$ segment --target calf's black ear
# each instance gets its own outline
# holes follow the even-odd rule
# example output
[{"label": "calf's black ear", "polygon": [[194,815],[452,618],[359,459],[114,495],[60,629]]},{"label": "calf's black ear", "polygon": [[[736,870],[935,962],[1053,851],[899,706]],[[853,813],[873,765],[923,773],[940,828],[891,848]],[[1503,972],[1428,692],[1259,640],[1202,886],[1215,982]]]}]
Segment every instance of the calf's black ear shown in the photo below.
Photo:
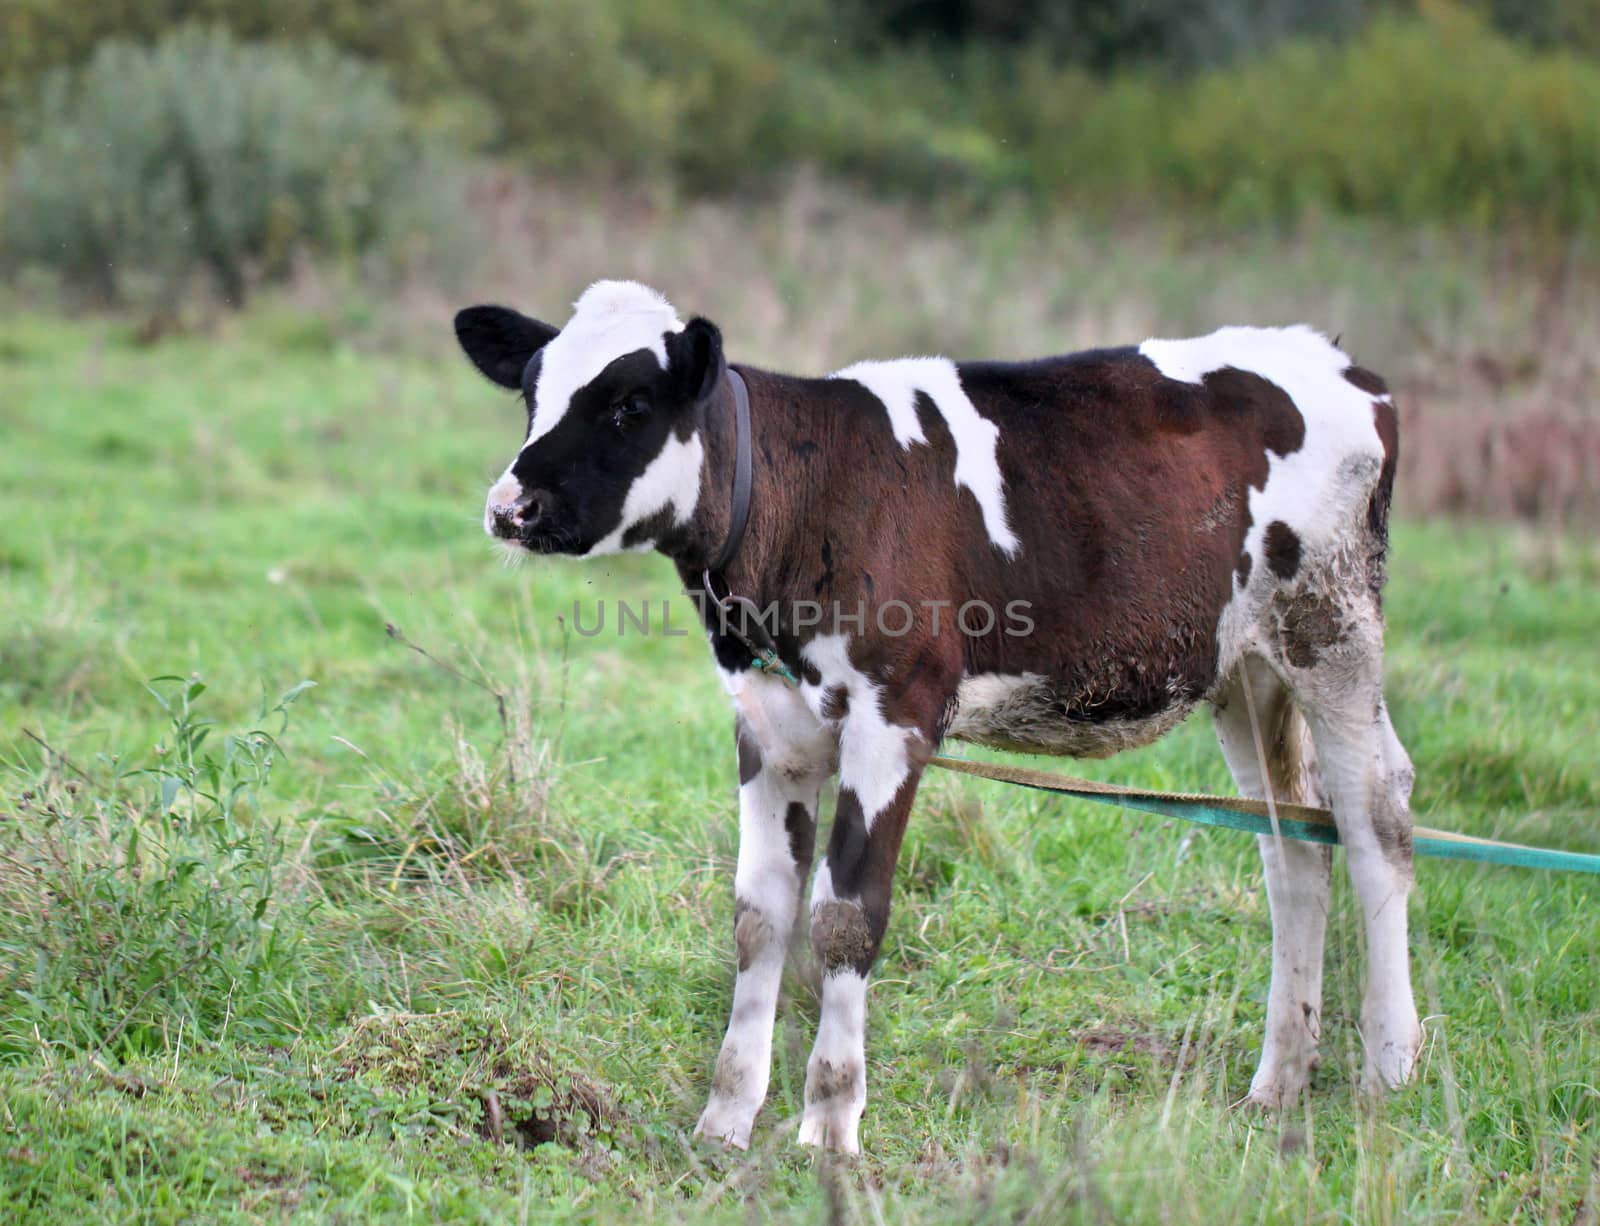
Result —
[{"label": "calf's black ear", "polygon": [[491,305],[467,307],[456,314],[454,322],[456,336],[467,356],[482,373],[498,385],[513,389],[521,389],[523,373],[529,359],[558,334],[559,330],[506,307]]},{"label": "calf's black ear", "polygon": [[722,337],[717,326],[702,317],[694,317],[679,333],[668,333],[667,340],[669,367],[679,391],[688,399],[698,401],[710,395],[723,369]]}]

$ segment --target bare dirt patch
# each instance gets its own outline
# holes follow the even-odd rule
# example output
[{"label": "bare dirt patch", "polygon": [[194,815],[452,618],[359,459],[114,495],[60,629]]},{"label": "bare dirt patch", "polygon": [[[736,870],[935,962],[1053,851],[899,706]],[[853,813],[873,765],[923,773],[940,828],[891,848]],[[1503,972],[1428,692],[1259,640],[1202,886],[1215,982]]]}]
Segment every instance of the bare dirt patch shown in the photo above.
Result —
[{"label": "bare dirt patch", "polygon": [[456,1107],[482,1139],[525,1147],[551,1142],[587,1152],[594,1151],[593,1138],[614,1133],[628,1120],[612,1093],[594,1079],[564,1063],[536,1040],[513,1035],[503,1020],[476,1018],[460,1012],[427,1014],[390,1013],[359,1019],[331,1053],[337,1060],[334,1077],[407,1090],[423,1088],[449,1106]]}]

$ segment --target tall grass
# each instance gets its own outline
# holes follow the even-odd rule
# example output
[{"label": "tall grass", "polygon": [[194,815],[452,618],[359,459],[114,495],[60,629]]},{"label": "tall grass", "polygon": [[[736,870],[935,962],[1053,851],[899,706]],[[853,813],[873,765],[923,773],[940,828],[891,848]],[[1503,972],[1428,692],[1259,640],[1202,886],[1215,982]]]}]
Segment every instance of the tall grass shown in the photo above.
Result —
[{"label": "tall grass", "polygon": [[[1333,891],[1322,1069],[1310,1100],[1281,1119],[1235,1111],[1257,1051],[1270,955],[1258,861],[1251,842],[962,780],[928,780],[909,832],[867,1034],[873,1088],[859,1164],[821,1162],[792,1144],[817,1004],[803,964],[783,992],[770,1098],[748,1155],[692,1144],[734,974],[735,769],[728,703],[694,638],[567,639],[560,621],[578,600],[661,600],[677,590],[660,558],[504,569],[480,534],[481,493],[520,438],[515,411],[456,356],[396,342],[447,326],[449,302],[379,310],[304,286],[204,330],[143,343],[124,319],[6,313],[0,337],[7,447],[0,455],[0,996],[0,1218],[23,1220],[612,1220],[749,1221],[1235,1220],[1540,1222],[1570,1219],[1594,1201],[1597,931],[1593,880],[1419,860],[1413,932],[1430,1042],[1419,1084],[1378,1106],[1357,1097],[1360,914],[1341,873]],[[1389,706],[1418,768],[1417,811],[1430,825],[1592,851],[1600,787],[1587,765],[1600,725],[1592,607],[1600,557],[1587,535],[1397,521],[1389,591]],[[896,242],[920,277],[965,276],[976,301],[1000,310],[959,239],[817,190],[729,243],[725,279],[699,267],[692,244],[722,213],[633,213],[641,249],[606,249],[603,224],[563,197],[527,246],[577,284],[512,296],[553,316],[597,264],[635,259],[687,309],[703,306],[767,359],[817,369],[839,349],[900,352],[925,329],[994,327],[935,298],[874,296],[869,275]],[[1203,715],[1148,751],[1083,767],[1103,777],[1168,789],[1229,786]],[[1022,351],[1078,316],[1030,289],[1012,309],[1035,330],[986,344]],[[318,680],[279,718],[261,719],[260,678]],[[216,958],[178,977],[201,933],[164,910],[170,897],[207,921]],[[1130,277],[1125,291],[1159,322],[1182,310],[1142,296],[1182,260]],[[1112,245],[1089,235],[1062,245],[1085,271]],[[255,775],[256,729],[273,736],[270,779]],[[1085,307],[1085,334],[1109,321]]]},{"label": "tall grass", "polygon": [[509,302],[558,323],[585,284],[600,277],[630,276],[659,287],[683,310],[721,322],[732,358],[802,373],[822,373],[861,358],[934,351],[954,358],[1025,358],[1164,335],[1194,335],[1231,323],[1309,323],[1334,336],[1360,363],[1382,372],[1399,393],[1403,419],[1400,500],[1407,510],[1590,521],[1600,513],[1600,280],[1593,247],[1580,237],[1555,252],[1516,233],[1495,237],[1453,227],[1413,228],[1326,218],[1282,232],[1221,226],[1162,214],[1099,221],[1072,214],[1045,217],[1020,204],[973,216],[874,201],[835,182],[800,174],[769,199],[683,203],[540,184],[504,171],[475,180],[470,224],[482,241],[479,260],[457,267],[451,289],[415,281],[378,303],[308,269],[290,296],[297,313],[322,319],[333,335],[394,352],[454,354],[444,319],[467,299]]}]

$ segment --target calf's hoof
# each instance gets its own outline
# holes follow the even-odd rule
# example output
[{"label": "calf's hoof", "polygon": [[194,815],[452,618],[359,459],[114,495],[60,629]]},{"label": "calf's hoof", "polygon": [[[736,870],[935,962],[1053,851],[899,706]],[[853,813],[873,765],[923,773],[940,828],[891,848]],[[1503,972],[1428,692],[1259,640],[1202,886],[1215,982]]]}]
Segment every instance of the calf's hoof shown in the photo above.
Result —
[{"label": "calf's hoof", "polygon": [[694,1138],[743,1150],[749,1148],[757,1108],[712,1097],[694,1128]]},{"label": "calf's hoof", "polygon": [[840,1101],[832,1101],[807,1105],[798,1132],[798,1143],[853,1155],[860,1153],[858,1134],[859,1122],[863,1107]]},{"label": "calf's hoof", "polygon": [[814,1055],[808,1064],[805,1094],[805,1107],[798,1135],[800,1144],[825,1148],[849,1154],[859,1154],[858,1128],[866,1103],[864,1065],[857,1059],[828,1060]]},{"label": "calf's hoof", "polygon": [[1309,1068],[1283,1068],[1271,1071],[1258,1070],[1245,1101],[1247,1105],[1266,1111],[1279,1111],[1293,1106],[1305,1091],[1309,1083]]},{"label": "calf's hoof", "polygon": [[1293,1106],[1308,1088],[1313,1073],[1320,1063],[1315,1037],[1295,1034],[1290,1041],[1275,1045],[1269,1040],[1251,1084],[1246,1101],[1249,1105],[1268,1111],[1276,1111]]},{"label": "calf's hoof", "polygon": [[1414,1016],[1390,1027],[1363,1026],[1365,1057],[1360,1089],[1366,1094],[1379,1095],[1402,1086],[1412,1079],[1421,1049],[1423,1036],[1421,1028]]}]

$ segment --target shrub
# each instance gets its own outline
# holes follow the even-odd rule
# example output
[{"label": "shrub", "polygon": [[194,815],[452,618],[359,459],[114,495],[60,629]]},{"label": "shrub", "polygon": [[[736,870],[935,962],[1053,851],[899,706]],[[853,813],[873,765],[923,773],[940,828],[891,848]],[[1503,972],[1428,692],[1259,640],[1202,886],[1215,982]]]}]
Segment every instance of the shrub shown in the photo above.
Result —
[{"label": "shrub", "polygon": [[1425,20],[1379,19],[1358,38],[1342,43],[1288,42],[1258,60],[1177,80],[1129,72],[1102,82],[1080,72],[1062,72],[1036,57],[1024,63],[1016,88],[996,106],[995,128],[1030,154],[1024,163],[1032,188],[1051,197],[1108,208],[1143,199],[1244,223],[1290,220],[1308,212],[1379,216],[1403,222],[1528,223],[1551,230],[1583,228],[1600,220],[1600,64],[1564,53],[1536,51],[1498,35],[1470,12],[1442,4],[1429,8]]},{"label": "shrub", "polygon": [[[0,16],[0,108],[43,63],[78,56],[107,32],[152,39],[181,12],[201,12],[242,37],[318,38],[384,68],[417,130],[551,174],[602,180],[610,190],[661,180],[698,192],[744,188],[808,164],[880,190],[959,204],[1019,189],[1045,206],[1174,207],[1206,219],[1259,224],[1317,213],[1574,230],[1600,219],[1600,69],[1593,0],[1229,0],[1048,4],[1040,0],[932,0],[890,7],[805,0],[775,8],[734,0],[421,0],[154,0],[138,5],[18,0]],[[124,165],[150,144],[148,104],[103,68],[95,122],[61,125],[70,101],[58,78],[48,90],[14,211],[32,252],[116,293],[127,255],[171,239],[137,240],[171,210],[189,209],[185,179],[159,160],[151,173]],[[328,51],[271,53],[309,87],[274,154],[305,159],[325,187],[255,222],[250,258],[269,275],[296,242],[342,253],[396,225],[386,209],[424,194],[383,183],[415,183],[398,109],[378,77],[344,63],[350,82],[334,85]],[[190,127],[205,133],[241,107],[208,113],[209,95],[235,88],[227,71],[213,81],[177,55],[169,66]],[[216,257],[206,229],[189,226],[185,249],[223,284],[239,287],[239,261]],[[235,180],[253,185],[254,160],[242,157]]]},{"label": "shrub", "polygon": [[111,301],[125,300],[141,276],[167,296],[204,271],[227,301],[240,304],[253,282],[282,276],[299,250],[349,257],[380,246],[403,260],[431,221],[418,206],[430,156],[408,133],[405,113],[380,73],[320,46],[298,49],[236,43],[226,32],[186,26],[149,48],[105,43],[83,70],[49,75],[11,170],[6,233],[14,256],[56,269]]},{"label": "shrub", "polygon": [[260,1037],[284,1034],[296,1024],[294,997],[304,962],[299,935],[305,916],[275,898],[286,852],[273,826],[248,815],[269,781],[289,706],[309,682],[288,691],[250,731],[211,740],[212,724],[195,709],[205,684],[193,679],[159,678],[151,690],[168,717],[168,735],[151,766],[131,771],[105,758],[98,771],[68,778],[53,776],[25,792],[14,819],[0,823],[0,968],[0,1061],[44,1044],[70,1051],[140,1053],[161,1049],[181,1032],[190,1043],[215,1039],[226,1029]]}]

